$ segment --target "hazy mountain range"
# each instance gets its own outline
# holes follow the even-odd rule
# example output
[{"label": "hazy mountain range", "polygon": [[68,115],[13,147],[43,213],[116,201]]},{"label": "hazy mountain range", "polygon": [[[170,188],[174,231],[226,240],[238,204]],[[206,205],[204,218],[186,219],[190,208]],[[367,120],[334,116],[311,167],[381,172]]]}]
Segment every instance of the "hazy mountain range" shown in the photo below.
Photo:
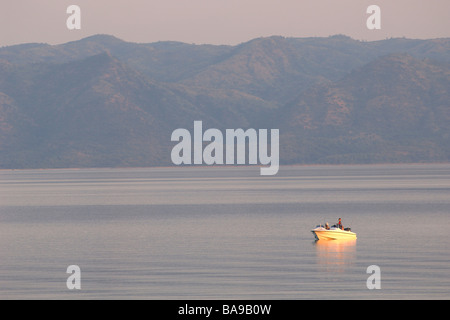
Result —
[{"label": "hazy mountain range", "polygon": [[234,46],[198,45],[174,42],[162,42],[146,44],[129,43],[108,35],[98,35],[62,45],[28,44],[0,48],[0,168],[114,167],[171,165],[170,152],[175,143],[170,140],[171,132],[178,128],[193,129],[193,120],[202,120],[204,128],[263,128],[280,130],[280,160],[281,164],[306,163],[450,162],[450,39],[415,40],[407,39],[391,39],[373,42],[362,42],[343,36],[323,38],[289,38],[277,37],[259,38]]}]

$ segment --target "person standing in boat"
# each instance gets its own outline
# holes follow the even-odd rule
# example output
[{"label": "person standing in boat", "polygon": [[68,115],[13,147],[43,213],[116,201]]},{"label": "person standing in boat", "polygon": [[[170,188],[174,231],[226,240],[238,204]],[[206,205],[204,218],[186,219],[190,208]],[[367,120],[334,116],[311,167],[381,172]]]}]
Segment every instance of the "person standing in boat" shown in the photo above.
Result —
[{"label": "person standing in boat", "polygon": [[340,219],[339,217],[337,227],[342,230],[344,229],[341,221],[341,217]]}]

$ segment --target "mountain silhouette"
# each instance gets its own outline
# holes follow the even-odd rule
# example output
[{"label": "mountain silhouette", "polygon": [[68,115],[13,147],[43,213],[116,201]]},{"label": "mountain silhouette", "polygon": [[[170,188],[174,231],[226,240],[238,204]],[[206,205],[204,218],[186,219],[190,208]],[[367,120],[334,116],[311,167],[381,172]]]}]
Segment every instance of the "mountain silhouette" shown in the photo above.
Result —
[{"label": "mountain silhouette", "polygon": [[0,168],[121,167],[171,165],[170,152],[174,144],[170,140],[171,132],[178,128],[192,129],[194,120],[202,120],[205,128],[275,128],[280,130],[280,160],[282,164],[309,163],[445,162],[450,160],[450,39],[415,40],[411,39],[390,39],[372,42],[357,41],[342,35],[325,38],[286,38],[277,36],[255,39],[235,46],[197,45],[174,42],[161,42],[145,44],[130,43],[108,35],[98,35],[61,45],[27,44],[0,48]]}]

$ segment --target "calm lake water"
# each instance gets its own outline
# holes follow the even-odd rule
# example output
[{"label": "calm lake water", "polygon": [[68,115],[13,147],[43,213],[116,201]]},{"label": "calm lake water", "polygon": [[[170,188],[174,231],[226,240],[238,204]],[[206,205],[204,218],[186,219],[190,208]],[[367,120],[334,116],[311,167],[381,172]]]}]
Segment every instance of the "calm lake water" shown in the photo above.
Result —
[{"label": "calm lake water", "polygon": [[[450,299],[450,164],[430,165],[312,166],[281,167],[277,176],[259,176],[259,168],[238,167],[48,170],[0,170],[0,299],[433,299]],[[315,242],[310,230],[320,223],[334,224],[339,217],[358,234],[358,240],[349,243],[337,241]],[[81,290],[68,290],[66,285],[68,265],[78,265],[81,270]],[[368,278],[367,267],[377,265],[381,270],[381,290],[368,290],[366,283]]]}]

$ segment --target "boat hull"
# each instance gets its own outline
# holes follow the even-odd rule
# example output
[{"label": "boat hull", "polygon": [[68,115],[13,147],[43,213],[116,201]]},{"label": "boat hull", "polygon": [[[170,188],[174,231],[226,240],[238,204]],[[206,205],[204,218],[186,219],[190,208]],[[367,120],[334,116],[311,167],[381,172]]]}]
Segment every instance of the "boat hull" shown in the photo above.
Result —
[{"label": "boat hull", "polygon": [[327,229],[319,227],[310,231],[314,234],[316,240],[346,240],[355,239],[357,238],[356,234],[350,231],[347,231],[336,228]]}]

